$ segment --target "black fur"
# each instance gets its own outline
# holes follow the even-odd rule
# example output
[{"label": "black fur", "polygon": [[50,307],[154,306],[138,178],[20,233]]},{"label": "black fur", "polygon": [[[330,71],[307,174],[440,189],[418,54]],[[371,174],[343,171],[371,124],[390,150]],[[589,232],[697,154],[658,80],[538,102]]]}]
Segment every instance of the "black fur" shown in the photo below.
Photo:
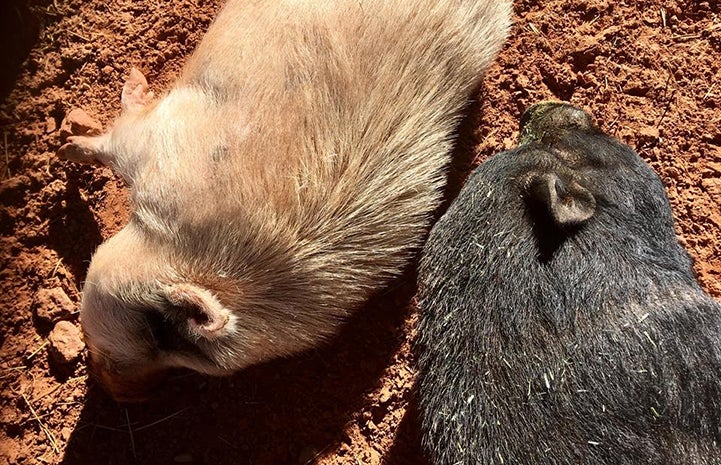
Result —
[{"label": "black fur", "polygon": [[[579,110],[566,105],[531,109],[522,129],[522,146],[492,157],[475,171],[453,205],[434,228],[425,247],[420,269],[419,391],[424,445],[435,465],[487,464],[554,465],[721,464],[721,306],[698,287],[689,257],[675,237],[670,206],[660,180],[633,150],[579,119]],[[537,193],[532,180],[550,173],[589,192],[596,202],[592,217],[578,224],[564,224],[552,215],[547,198]],[[562,200],[569,189],[559,188]],[[578,206],[571,197],[566,205]]]}]

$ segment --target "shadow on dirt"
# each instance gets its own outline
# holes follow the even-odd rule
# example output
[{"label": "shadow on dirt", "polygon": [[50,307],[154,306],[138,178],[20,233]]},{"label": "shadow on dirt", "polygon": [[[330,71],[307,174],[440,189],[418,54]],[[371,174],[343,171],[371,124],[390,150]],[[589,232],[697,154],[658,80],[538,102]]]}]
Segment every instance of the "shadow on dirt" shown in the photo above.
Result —
[{"label": "shadow on dirt", "polygon": [[397,288],[375,299],[350,322],[336,339],[326,347],[291,359],[277,361],[252,368],[230,378],[208,378],[194,374],[178,375],[164,386],[155,398],[143,404],[131,405],[116,404],[95,385],[91,386],[79,421],[67,447],[63,465],[76,465],[94,463],[130,463],[147,464],[168,463],[225,464],[302,464],[343,441],[340,433],[353,412],[364,406],[364,394],[377,387],[382,374],[403,341],[402,325],[407,315],[414,289],[414,276],[406,276]]},{"label": "shadow on dirt", "polygon": [[[468,106],[465,116],[460,123],[457,131],[458,136],[454,146],[448,171],[448,181],[444,195],[444,201],[437,211],[435,217],[439,218],[447,209],[452,201],[457,197],[468,176],[477,163],[475,147],[479,144],[479,134],[475,131],[482,126],[482,110],[483,100],[474,100]],[[482,84],[472,95],[485,95],[486,89]]]},{"label": "shadow on dirt", "polygon": [[24,61],[37,41],[42,27],[40,18],[33,12],[31,7],[37,4],[46,3],[41,1],[15,0],[3,0],[0,5],[0,104],[5,101],[16,80]]},{"label": "shadow on dirt", "polygon": [[55,250],[72,273],[75,279],[75,284],[79,290],[85,278],[89,262],[93,253],[102,241],[101,233],[97,222],[87,203],[80,195],[80,179],[74,174],[70,174],[62,199],[54,204],[49,214],[50,220],[49,224],[48,245]]},{"label": "shadow on dirt", "polygon": [[417,402],[414,398],[408,407],[402,420],[398,428],[391,449],[384,458],[383,465],[428,465],[429,462],[422,452],[421,439],[421,434]]}]

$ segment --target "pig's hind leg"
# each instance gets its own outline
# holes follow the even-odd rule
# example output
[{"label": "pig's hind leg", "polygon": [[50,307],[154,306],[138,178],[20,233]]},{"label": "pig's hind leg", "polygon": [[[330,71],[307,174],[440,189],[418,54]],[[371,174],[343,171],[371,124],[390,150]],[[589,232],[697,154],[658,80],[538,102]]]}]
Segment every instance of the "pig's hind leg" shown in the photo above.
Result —
[{"label": "pig's hind leg", "polygon": [[99,136],[72,136],[68,138],[68,142],[59,148],[57,155],[60,158],[74,162],[99,165],[110,165],[113,157],[104,150],[104,146],[107,140],[107,135]]},{"label": "pig's hind leg", "polygon": [[[108,147],[110,140],[110,132],[97,136],[71,136],[66,143],[57,152],[57,157],[74,162],[110,166],[115,165],[115,157]],[[121,101],[123,114],[140,114],[144,112],[147,106],[152,100],[154,96],[148,85],[146,78],[138,69],[132,68],[122,90]]]}]

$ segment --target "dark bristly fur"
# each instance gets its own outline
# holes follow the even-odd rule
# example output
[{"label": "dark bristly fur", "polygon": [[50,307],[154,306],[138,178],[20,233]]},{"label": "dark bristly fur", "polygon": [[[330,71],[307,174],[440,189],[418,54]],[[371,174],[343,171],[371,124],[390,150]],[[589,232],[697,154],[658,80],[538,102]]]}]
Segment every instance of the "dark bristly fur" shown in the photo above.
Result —
[{"label": "dark bristly fur", "polygon": [[[697,285],[689,256],[675,238],[670,206],[659,178],[631,149],[599,131],[586,114],[568,105],[540,104],[528,111],[519,148],[491,157],[474,172],[463,191],[431,233],[421,264],[419,387],[424,445],[435,464],[613,464],[721,464],[721,306]],[[554,219],[548,199],[532,190],[533,180],[550,176],[592,194],[591,218],[566,225]],[[583,209],[569,189],[558,188],[565,206]]]}]

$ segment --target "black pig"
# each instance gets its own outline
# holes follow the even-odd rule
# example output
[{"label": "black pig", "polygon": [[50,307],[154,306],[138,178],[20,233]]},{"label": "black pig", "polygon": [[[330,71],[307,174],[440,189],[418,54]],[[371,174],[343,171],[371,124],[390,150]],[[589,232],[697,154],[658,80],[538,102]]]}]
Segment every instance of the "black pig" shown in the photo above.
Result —
[{"label": "black pig", "polygon": [[434,464],[605,464],[721,464],[721,306],[697,285],[690,258],[675,237],[671,210],[661,181],[633,150],[601,132],[587,113],[566,104],[542,103],[528,110],[521,121],[521,146],[490,158],[474,172],[456,201],[434,228],[425,247],[420,270],[419,391],[424,445]]}]

